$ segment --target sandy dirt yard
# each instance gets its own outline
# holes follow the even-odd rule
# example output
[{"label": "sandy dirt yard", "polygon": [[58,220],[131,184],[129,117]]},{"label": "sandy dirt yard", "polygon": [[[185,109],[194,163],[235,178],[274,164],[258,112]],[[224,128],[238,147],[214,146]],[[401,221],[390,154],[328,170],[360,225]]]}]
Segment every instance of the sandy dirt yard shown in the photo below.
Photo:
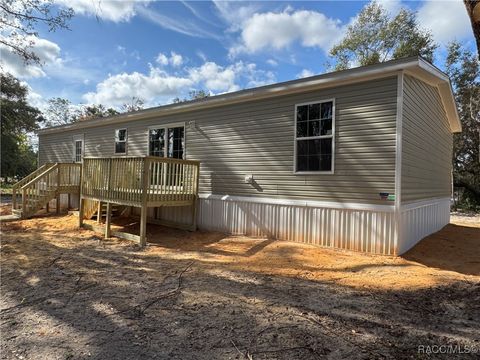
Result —
[{"label": "sandy dirt yard", "polygon": [[[372,256],[287,242],[203,232],[192,233],[148,224],[149,246],[143,251],[131,242],[115,239],[104,240],[99,233],[78,229],[76,216],[50,216],[2,224],[0,321],[1,325],[1,359],[387,359],[478,358],[480,354],[480,218],[454,218],[452,223],[439,232],[425,239],[403,257]],[[119,219],[115,227],[134,232],[139,223],[134,219]],[[458,354],[445,354],[446,348]],[[478,353],[468,354],[469,349]]]}]

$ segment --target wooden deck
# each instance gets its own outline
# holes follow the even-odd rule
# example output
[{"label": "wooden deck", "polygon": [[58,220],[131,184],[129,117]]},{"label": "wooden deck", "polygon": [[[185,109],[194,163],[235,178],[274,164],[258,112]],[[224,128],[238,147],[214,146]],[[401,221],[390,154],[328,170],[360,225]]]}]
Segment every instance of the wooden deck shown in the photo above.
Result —
[{"label": "wooden deck", "polygon": [[186,160],[155,157],[116,157],[114,158],[84,158],[82,169],[82,175],[80,191],[80,202],[79,225],[83,227],[83,219],[102,203],[107,203],[107,211],[105,231],[105,236],[109,237],[111,233],[110,229],[111,209],[112,204],[116,204],[137,207],[141,209],[140,243],[143,247],[146,243],[146,224],[148,207],[177,206],[191,206],[192,212],[191,230],[196,229],[196,203],[198,194],[199,162]]}]

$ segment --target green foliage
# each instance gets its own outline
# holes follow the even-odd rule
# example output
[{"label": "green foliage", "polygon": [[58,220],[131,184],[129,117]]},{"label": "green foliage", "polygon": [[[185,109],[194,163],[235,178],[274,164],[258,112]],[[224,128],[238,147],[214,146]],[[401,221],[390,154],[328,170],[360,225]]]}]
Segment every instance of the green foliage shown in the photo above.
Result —
[{"label": "green foliage", "polygon": [[468,50],[462,48],[461,44],[453,42],[449,45],[446,63],[446,71],[451,80],[458,108],[459,115],[462,125],[462,132],[454,135],[453,163],[454,181],[454,186],[464,188],[463,197],[464,207],[480,207],[480,64],[475,54]]},{"label": "green foliage", "polygon": [[46,126],[50,127],[55,126],[63,125],[75,122],[80,115],[80,111],[74,108],[72,103],[69,100],[58,97],[57,98],[53,98],[48,101],[48,106],[44,113],[46,120]]},{"label": "green foliage", "polygon": [[0,38],[0,42],[5,48],[21,57],[25,63],[34,63],[41,64],[42,60],[33,50],[35,40],[38,36],[36,27],[41,26],[45,27],[51,32],[61,29],[68,29],[68,23],[74,14],[73,8],[62,8],[55,4],[53,0],[0,0],[0,31],[2,35]]},{"label": "green foliage", "polygon": [[0,74],[1,87],[0,98],[1,120],[1,176],[5,178],[10,177],[23,177],[35,169],[36,165],[36,156],[28,141],[27,134],[32,132],[39,128],[39,123],[44,121],[39,110],[29,105],[26,100],[28,93],[28,89],[15,78],[11,74]]},{"label": "green foliage", "polygon": [[100,104],[94,104],[92,105],[88,105],[83,107],[78,116],[78,120],[81,121],[87,120],[95,118],[101,118],[116,115],[120,114],[119,113],[118,111],[112,108],[106,108],[104,105]]},{"label": "green foliage", "polygon": [[181,99],[178,97],[174,98],[173,103],[177,103],[206,98],[210,96],[208,92],[204,90],[200,89],[202,90],[191,90],[189,93],[188,98]]},{"label": "green foliage", "polygon": [[144,100],[140,98],[133,96],[130,103],[126,103],[122,105],[122,112],[125,113],[137,111],[141,110],[144,108],[144,104],[145,104]]},{"label": "green foliage", "polygon": [[331,49],[330,54],[335,60],[337,70],[350,68],[352,63],[358,63],[363,66],[384,62],[388,60],[420,55],[431,62],[437,46],[434,42],[431,33],[420,28],[416,20],[415,12],[403,8],[392,20],[387,12],[379,3],[371,2],[359,14],[357,18],[348,28],[345,37]]}]

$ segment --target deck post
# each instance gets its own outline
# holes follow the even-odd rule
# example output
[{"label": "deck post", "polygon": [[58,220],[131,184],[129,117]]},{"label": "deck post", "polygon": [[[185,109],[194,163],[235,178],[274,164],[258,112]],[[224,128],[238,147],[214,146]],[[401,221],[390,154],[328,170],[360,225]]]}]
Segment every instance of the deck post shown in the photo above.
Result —
[{"label": "deck post", "polygon": [[105,238],[110,238],[111,234],[111,214],[112,204],[111,202],[107,202],[106,213],[105,233]]},{"label": "deck post", "polygon": [[27,213],[26,212],[26,202],[27,204],[26,195],[26,189],[22,189],[22,218],[26,217]]},{"label": "deck post", "polygon": [[56,188],[57,192],[56,197],[56,214],[58,215],[60,212],[60,195],[59,191],[61,183],[61,174],[62,164],[58,164],[57,175],[57,181]]},{"label": "deck post", "polygon": [[97,216],[97,223],[101,223],[102,217],[102,202],[100,201],[98,201]]},{"label": "deck post", "polygon": [[50,201],[46,203],[46,212],[49,213],[50,209]]},{"label": "deck post", "polygon": [[141,209],[140,232],[140,246],[145,247],[147,242],[146,235],[147,212],[148,206],[147,208],[148,196],[148,188],[150,169],[150,160],[146,157],[143,162],[142,187],[142,200]]},{"label": "deck post", "polygon": [[81,228],[83,224],[84,212],[84,206],[85,206],[83,197],[82,196],[82,191],[83,171],[83,163],[80,167],[79,176],[79,228]]},{"label": "deck post", "polygon": [[58,215],[60,212],[60,194],[57,194],[56,197],[56,214]]},{"label": "deck post", "polygon": [[193,207],[192,212],[192,223],[193,231],[197,231],[197,205],[198,201],[199,181],[200,169],[200,165],[199,163],[196,167],[195,176],[196,177],[195,181],[195,185],[194,198],[192,206]]},{"label": "deck post", "polygon": [[140,228],[140,245],[141,247],[145,247],[146,245],[146,234],[147,214],[147,208],[146,206],[142,206],[141,209]]},{"label": "deck post", "polygon": [[13,187],[12,192],[12,209],[16,209],[17,208],[16,205],[16,200],[17,202],[16,195],[16,189],[17,188]]},{"label": "deck post", "polygon": [[83,224],[84,216],[85,198],[84,200],[81,196],[79,202],[79,227],[81,228]]}]

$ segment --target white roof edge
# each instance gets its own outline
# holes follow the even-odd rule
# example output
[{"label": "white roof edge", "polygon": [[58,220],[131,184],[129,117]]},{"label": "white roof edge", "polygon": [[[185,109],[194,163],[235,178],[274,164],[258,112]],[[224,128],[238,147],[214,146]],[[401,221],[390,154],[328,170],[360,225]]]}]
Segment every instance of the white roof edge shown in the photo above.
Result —
[{"label": "white roof edge", "polygon": [[[113,124],[120,124],[131,121],[182,112],[205,109],[235,103],[243,102],[255,99],[268,98],[273,96],[299,92],[310,89],[314,89],[334,86],[338,84],[352,83],[377,77],[388,76],[399,71],[409,70],[415,76],[421,78],[424,71],[432,76],[425,81],[438,86],[453,132],[462,131],[448,76],[424,60],[418,57],[412,57],[379,64],[324,74],[302,79],[289,81],[231,93],[215,96],[209,98],[162,106],[114,116],[83,121],[39,130],[39,135]],[[444,88],[439,85],[447,82],[448,95]]]}]

